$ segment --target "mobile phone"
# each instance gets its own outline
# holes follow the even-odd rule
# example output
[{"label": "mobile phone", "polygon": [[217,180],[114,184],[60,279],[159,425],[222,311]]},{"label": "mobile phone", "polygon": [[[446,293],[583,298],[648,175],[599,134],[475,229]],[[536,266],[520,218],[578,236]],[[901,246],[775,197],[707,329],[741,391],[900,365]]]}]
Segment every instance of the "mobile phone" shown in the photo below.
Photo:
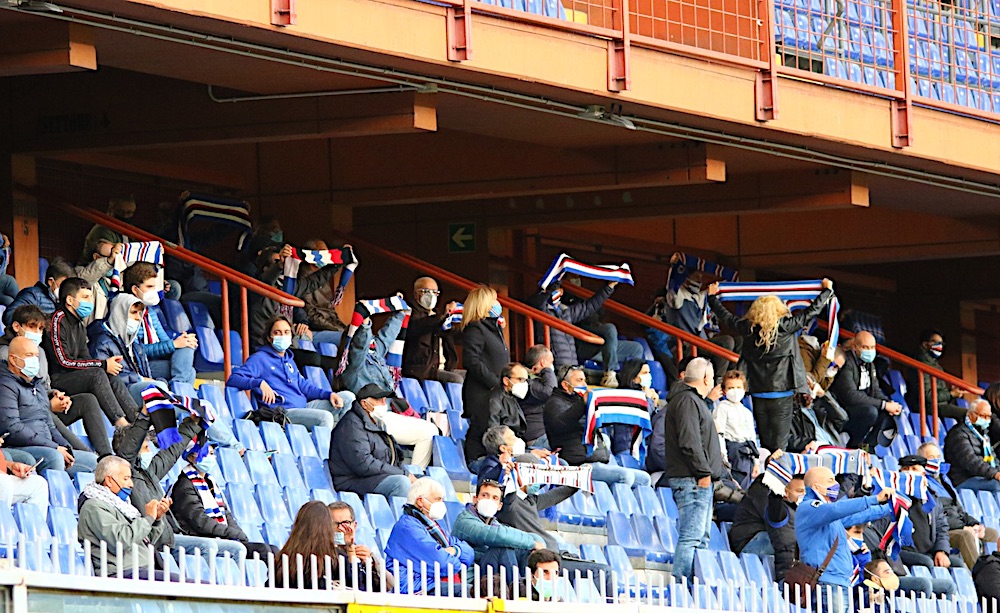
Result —
[{"label": "mobile phone", "polygon": [[0,446],[2,446],[5,441],[5,440],[9,434],[9,431],[0,435]]},{"label": "mobile phone", "polygon": [[42,462],[43,460],[40,459],[33,465],[29,468],[28,472],[34,472],[37,468]]}]

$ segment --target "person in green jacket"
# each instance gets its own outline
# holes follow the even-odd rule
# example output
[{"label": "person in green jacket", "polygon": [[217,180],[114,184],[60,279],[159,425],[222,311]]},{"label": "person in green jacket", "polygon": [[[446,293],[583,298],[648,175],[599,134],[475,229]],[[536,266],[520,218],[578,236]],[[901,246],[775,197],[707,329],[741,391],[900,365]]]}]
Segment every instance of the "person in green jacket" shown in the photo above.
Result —
[{"label": "person in green jacket", "polygon": [[475,497],[453,522],[452,535],[466,542],[474,548],[476,563],[483,567],[493,567],[498,574],[500,567],[505,567],[508,578],[512,575],[514,567],[524,568],[531,551],[545,548],[545,543],[536,535],[507,526],[499,522],[495,517],[501,508],[504,493],[502,487],[498,482],[490,480],[482,480],[478,483]]}]

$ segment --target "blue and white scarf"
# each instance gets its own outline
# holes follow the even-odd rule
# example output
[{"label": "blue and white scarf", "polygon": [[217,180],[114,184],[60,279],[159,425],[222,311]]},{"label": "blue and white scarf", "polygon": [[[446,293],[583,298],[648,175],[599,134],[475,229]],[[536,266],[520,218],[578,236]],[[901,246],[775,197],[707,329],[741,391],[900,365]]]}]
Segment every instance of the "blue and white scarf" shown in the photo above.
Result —
[{"label": "blue and white scarf", "polygon": [[[344,349],[341,354],[340,363],[336,375],[341,375],[348,365],[349,350],[353,337],[365,320],[373,315],[391,313],[402,311],[410,311],[410,307],[401,296],[393,296],[381,299],[369,299],[357,301],[350,324],[344,334]],[[401,356],[406,327],[404,326],[400,332],[401,338],[397,337],[397,341],[401,341],[398,345],[394,343],[390,349],[390,353],[396,348]],[[408,324],[408,318],[403,324]]]},{"label": "blue and white scarf", "polygon": [[678,291],[690,274],[697,271],[731,282],[737,281],[739,277],[739,271],[681,252],[675,252],[671,258],[671,265],[667,273],[666,287],[667,291]]},{"label": "blue and white scarf", "polygon": [[597,279],[609,282],[621,282],[630,285],[635,285],[627,262],[620,265],[591,265],[574,260],[567,254],[563,253],[557,257],[539,282],[540,289],[544,290],[553,284],[561,280],[566,273],[575,274],[582,277]]},{"label": "blue and white scarf", "polygon": [[358,260],[352,249],[348,247],[335,249],[321,250],[309,250],[292,248],[292,255],[284,259],[283,268],[283,291],[291,295],[295,295],[300,264],[304,262],[322,268],[329,265],[339,265],[343,266],[338,284],[336,288],[331,302],[333,306],[339,305],[342,300],[345,289],[358,265]]},{"label": "blue and white scarf", "polygon": [[461,325],[463,314],[463,303],[456,303],[456,307],[451,314],[446,316],[442,324],[442,330],[447,331],[457,326]]},{"label": "blue and white scarf", "polygon": [[246,202],[213,196],[206,196],[185,192],[181,195],[182,209],[179,221],[178,233],[180,246],[187,246],[185,237],[189,232],[191,222],[201,221],[227,225],[241,231],[236,248],[242,250],[246,239],[252,234],[252,224],[249,211],[249,206]]},{"label": "blue and white scarf", "polygon": [[[723,302],[730,301],[753,301],[763,296],[771,295],[776,296],[787,303],[790,310],[806,307],[823,292],[822,280],[810,280],[806,281],[776,282],[726,282],[719,285],[718,299]],[[829,345],[828,356],[831,360],[836,347],[839,341],[839,332],[840,328],[838,318],[840,306],[837,297],[833,296],[828,305],[828,329]]]},{"label": "blue and white scarf", "polygon": [[117,255],[112,265],[111,278],[111,286],[118,292],[121,288],[121,276],[125,269],[132,264],[138,262],[145,262],[153,264],[157,267],[156,288],[162,301],[164,288],[164,252],[161,243],[156,241],[149,242],[132,242],[124,243],[122,251]]},{"label": "blue and white scarf", "polygon": [[981,441],[982,449],[983,461],[991,466],[996,466],[996,458],[988,436],[982,434],[979,429],[971,421],[967,415],[965,418],[965,424],[977,437]]}]

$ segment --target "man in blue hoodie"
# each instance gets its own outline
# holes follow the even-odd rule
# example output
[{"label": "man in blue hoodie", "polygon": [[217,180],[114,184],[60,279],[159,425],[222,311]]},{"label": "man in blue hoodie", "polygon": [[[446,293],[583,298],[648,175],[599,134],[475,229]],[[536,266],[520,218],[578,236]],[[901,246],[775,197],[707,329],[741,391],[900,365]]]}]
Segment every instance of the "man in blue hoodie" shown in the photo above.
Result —
[{"label": "man in blue hoodie", "polygon": [[824,601],[823,608],[828,613],[846,613],[854,563],[846,527],[869,522],[889,515],[894,511],[888,502],[894,491],[885,488],[878,494],[859,498],[838,500],[840,486],[831,470],[825,467],[814,467],[805,473],[806,494],[804,500],[797,507],[795,529],[802,562],[816,568],[820,567],[831,550],[836,548],[832,559],[819,579],[817,592]]}]

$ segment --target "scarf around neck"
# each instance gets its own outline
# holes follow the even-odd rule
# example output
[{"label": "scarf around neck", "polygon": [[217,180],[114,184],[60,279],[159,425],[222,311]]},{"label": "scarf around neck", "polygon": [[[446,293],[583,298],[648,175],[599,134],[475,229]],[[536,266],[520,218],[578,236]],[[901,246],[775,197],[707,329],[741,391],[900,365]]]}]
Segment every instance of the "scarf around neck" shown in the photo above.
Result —
[{"label": "scarf around neck", "polygon": [[106,486],[95,483],[89,483],[80,495],[88,500],[97,500],[105,503],[113,507],[125,516],[130,522],[140,518],[141,514],[139,510],[110,491]]},{"label": "scarf around neck", "polygon": [[405,504],[403,507],[403,513],[417,519],[425,528],[430,536],[443,548],[449,547],[450,545],[448,538],[444,531],[438,523],[431,519],[412,504]]},{"label": "scarf around neck", "polygon": [[227,522],[224,510],[225,506],[225,501],[221,496],[210,488],[206,479],[193,467],[189,465],[182,471],[191,482],[199,496],[206,516],[217,521],[219,523],[226,525]]}]

